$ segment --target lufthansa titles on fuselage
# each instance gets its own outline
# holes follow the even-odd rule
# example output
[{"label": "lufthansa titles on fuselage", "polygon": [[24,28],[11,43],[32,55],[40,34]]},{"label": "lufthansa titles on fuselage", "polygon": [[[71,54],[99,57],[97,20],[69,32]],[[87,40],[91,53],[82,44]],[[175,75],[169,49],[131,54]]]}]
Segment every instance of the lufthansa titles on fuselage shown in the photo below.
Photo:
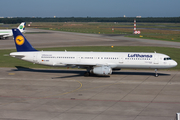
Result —
[{"label": "lufthansa titles on fuselage", "polygon": [[140,58],[144,57],[151,58],[154,56],[152,55],[139,54],[128,54],[128,57],[142,57]]}]

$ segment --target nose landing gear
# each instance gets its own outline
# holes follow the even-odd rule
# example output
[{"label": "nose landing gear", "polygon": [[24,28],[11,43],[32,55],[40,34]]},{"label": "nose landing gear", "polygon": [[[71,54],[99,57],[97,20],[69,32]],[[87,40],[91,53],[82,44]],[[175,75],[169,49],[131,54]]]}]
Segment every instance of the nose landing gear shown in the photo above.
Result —
[{"label": "nose landing gear", "polygon": [[155,77],[158,77],[157,69],[155,69]]}]

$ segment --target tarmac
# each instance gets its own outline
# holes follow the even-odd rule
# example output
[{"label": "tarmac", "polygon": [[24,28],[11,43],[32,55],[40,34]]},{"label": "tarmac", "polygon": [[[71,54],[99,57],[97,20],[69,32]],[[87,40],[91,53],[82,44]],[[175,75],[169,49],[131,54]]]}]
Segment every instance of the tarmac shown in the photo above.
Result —
[{"label": "tarmac", "polygon": [[[26,28],[27,29],[25,34],[24,35],[32,45],[34,48],[38,48],[57,47],[61,47],[80,46],[150,46],[167,47],[180,48],[180,43],[178,42],[174,42],[153,40],[137,38],[133,38],[125,37],[122,35],[113,35],[93,34],[88,34],[80,33],[66,32],[58,31],[42,30],[38,29]],[[12,37],[8,38],[10,39],[2,40],[0,40],[0,49],[15,49],[15,47],[14,42]],[[151,51],[154,52],[154,50]]]},{"label": "tarmac", "polygon": [[180,112],[180,78],[180,71],[159,71],[159,77],[154,77],[154,71],[130,70],[124,70],[115,72],[109,77],[101,77],[95,76],[85,77],[83,76],[84,70],[63,70],[55,69],[51,70],[43,69],[14,68],[0,68],[0,119],[3,120],[42,120],[175,120],[176,113]]},{"label": "tarmac", "polygon": [[[22,68],[16,67],[18,68],[0,68],[0,120],[175,120],[176,116],[176,113],[180,112],[180,71],[176,71],[168,70],[158,71],[159,77],[154,76],[154,70],[123,70],[114,72],[110,77],[93,76],[85,77],[84,74],[85,70],[69,69],[38,69]],[[100,45],[135,46],[135,45],[142,46],[155,46],[174,47],[178,48],[180,47],[179,43],[140,39],[128,38],[121,36],[110,36],[91,34],[72,33],[64,32],[39,30],[37,29],[27,29],[38,33],[34,34],[25,34],[26,37],[35,48],[57,47],[66,46],[83,46],[87,45],[89,46]],[[15,49],[14,43],[12,39],[8,39],[6,40],[0,40],[0,49]]]}]

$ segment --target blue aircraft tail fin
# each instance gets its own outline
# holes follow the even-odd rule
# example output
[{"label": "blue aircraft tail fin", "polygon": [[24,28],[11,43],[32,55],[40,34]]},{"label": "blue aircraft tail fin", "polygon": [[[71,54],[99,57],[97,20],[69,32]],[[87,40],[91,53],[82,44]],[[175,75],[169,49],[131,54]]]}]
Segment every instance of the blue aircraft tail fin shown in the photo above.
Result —
[{"label": "blue aircraft tail fin", "polygon": [[34,51],[38,51],[32,47],[32,46],[24,36],[19,30],[20,29],[12,29],[13,34],[14,38],[15,45],[17,50],[17,52],[23,52]]}]

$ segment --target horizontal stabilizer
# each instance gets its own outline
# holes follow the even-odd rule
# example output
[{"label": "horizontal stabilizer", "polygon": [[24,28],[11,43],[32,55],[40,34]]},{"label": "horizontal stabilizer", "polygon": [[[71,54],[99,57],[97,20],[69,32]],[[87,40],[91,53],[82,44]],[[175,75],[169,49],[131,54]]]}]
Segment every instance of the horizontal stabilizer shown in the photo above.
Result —
[{"label": "horizontal stabilizer", "polygon": [[26,56],[22,54],[20,54],[17,52],[12,52],[14,53],[10,53],[10,56],[18,58],[22,58]]}]

